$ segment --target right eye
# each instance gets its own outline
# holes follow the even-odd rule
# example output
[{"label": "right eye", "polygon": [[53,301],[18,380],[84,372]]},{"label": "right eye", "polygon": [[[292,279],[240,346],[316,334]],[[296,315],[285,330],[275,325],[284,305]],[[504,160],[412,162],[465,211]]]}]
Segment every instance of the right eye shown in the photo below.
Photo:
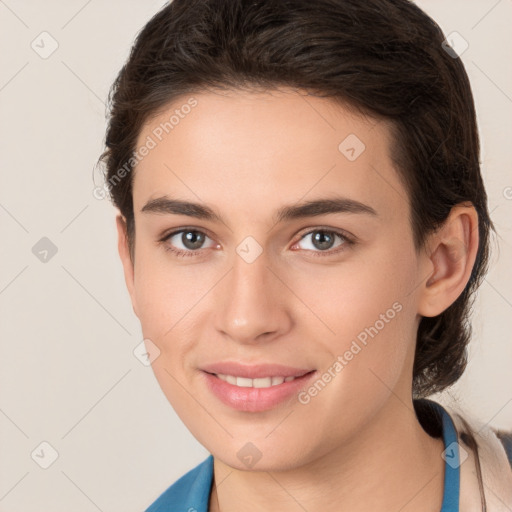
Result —
[{"label": "right eye", "polygon": [[[205,238],[209,238],[204,232],[194,229],[186,228],[184,229],[177,230],[165,236],[161,241],[164,245],[165,250],[173,252],[177,257],[185,257],[196,256],[204,242]],[[182,244],[183,248],[179,247],[176,248],[176,244]]]}]

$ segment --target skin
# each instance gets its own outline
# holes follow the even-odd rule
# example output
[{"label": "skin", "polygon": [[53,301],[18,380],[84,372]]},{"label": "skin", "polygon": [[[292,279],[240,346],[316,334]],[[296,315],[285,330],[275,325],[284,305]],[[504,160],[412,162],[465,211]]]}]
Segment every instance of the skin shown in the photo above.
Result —
[{"label": "skin", "polygon": [[[460,295],[469,279],[478,246],[477,213],[470,204],[454,207],[445,225],[430,238],[424,250],[414,250],[407,193],[391,160],[391,127],[327,100],[288,89],[260,92],[235,91],[195,94],[198,104],[135,168],[133,188],[136,234],[134,264],[130,258],[123,217],[118,214],[119,251],[135,314],[140,320],[144,337],[151,340],[161,352],[151,365],[164,394],[190,431],[214,456],[214,480],[209,511],[310,511],[369,510],[415,512],[441,509],[444,472],[443,441],[426,434],[413,411],[411,391],[415,340],[420,317],[439,315]],[[236,410],[220,402],[206,387],[199,369],[203,364],[224,361],[278,363],[325,372],[366,327],[372,326],[397,301],[403,309],[306,405],[293,398],[270,410],[256,413]],[[282,206],[335,195],[351,198],[372,207],[378,214],[334,213],[276,223],[276,211]],[[140,212],[149,199],[166,196],[210,205],[225,221],[217,222],[180,215]],[[180,234],[160,243],[163,234],[189,227],[207,234],[195,256],[179,258],[165,247],[191,251]],[[310,233],[316,229],[344,231],[356,240],[352,245],[336,237],[331,247],[318,246]],[[367,147],[355,161],[348,160],[337,147],[350,134],[355,134]],[[188,98],[183,98],[146,124],[139,137],[137,147]],[[263,251],[251,264],[237,254],[236,247],[249,235],[255,239]],[[236,454],[250,441],[263,456],[249,469]]]}]

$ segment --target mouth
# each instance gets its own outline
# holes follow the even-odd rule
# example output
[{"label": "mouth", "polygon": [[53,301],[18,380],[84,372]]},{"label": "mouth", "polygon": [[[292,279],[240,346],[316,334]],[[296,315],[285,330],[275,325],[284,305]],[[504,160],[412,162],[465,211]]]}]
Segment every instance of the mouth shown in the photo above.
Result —
[{"label": "mouth", "polygon": [[286,382],[290,382],[303,376],[273,376],[250,379],[245,377],[222,374],[211,374],[232,385],[239,387],[268,388],[280,385]]},{"label": "mouth", "polygon": [[210,372],[202,370],[206,382],[206,386],[210,393],[224,404],[236,410],[250,412],[261,412],[270,410],[296,399],[300,390],[306,386],[317,372],[313,370],[307,371],[299,371],[297,375],[270,375],[251,378],[244,376]]}]

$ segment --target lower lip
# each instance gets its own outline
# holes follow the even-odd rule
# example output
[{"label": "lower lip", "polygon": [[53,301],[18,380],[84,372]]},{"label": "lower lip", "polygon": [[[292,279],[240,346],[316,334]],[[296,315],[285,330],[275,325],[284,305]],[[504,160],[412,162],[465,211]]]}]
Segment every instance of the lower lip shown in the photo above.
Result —
[{"label": "lower lip", "polygon": [[243,387],[239,387],[222,380],[215,375],[206,372],[202,372],[205,376],[207,385],[211,392],[221,400],[225,404],[235,409],[250,412],[260,412],[272,409],[299,392],[313,376],[317,372],[313,371],[291,381],[265,388]]}]

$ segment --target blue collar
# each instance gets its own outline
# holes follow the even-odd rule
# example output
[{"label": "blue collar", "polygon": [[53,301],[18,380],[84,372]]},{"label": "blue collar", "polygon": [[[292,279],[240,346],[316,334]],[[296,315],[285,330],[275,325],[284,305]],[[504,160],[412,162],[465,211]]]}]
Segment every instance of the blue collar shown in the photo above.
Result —
[{"label": "blue collar", "polygon": [[[209,497],[213,480],[213,456],[211,455],[202,462],[179,479],[158,497],[145,512],[208,512]],[[459,491],[460,487],[459,452],[459,446],[457,442],[457,433],[453,422],[447,411],[437,402],[426,400],[438,410],[442,418],[442,432],[445,449],[443,453],[445,461],[445,468],[444,487],[442,507],[440,512],[459,512]]]},{"label": "blue collar", "polygon": [[429,400],[427,401],[438,410],[442,417],[442,424],[444,447],[443,457],[445,461],[444,489],[442,506],[440,512],[459,512],[460,478],[460,459],[459,452],[458,435],[452,419],[448,413],[439,403]]}]

